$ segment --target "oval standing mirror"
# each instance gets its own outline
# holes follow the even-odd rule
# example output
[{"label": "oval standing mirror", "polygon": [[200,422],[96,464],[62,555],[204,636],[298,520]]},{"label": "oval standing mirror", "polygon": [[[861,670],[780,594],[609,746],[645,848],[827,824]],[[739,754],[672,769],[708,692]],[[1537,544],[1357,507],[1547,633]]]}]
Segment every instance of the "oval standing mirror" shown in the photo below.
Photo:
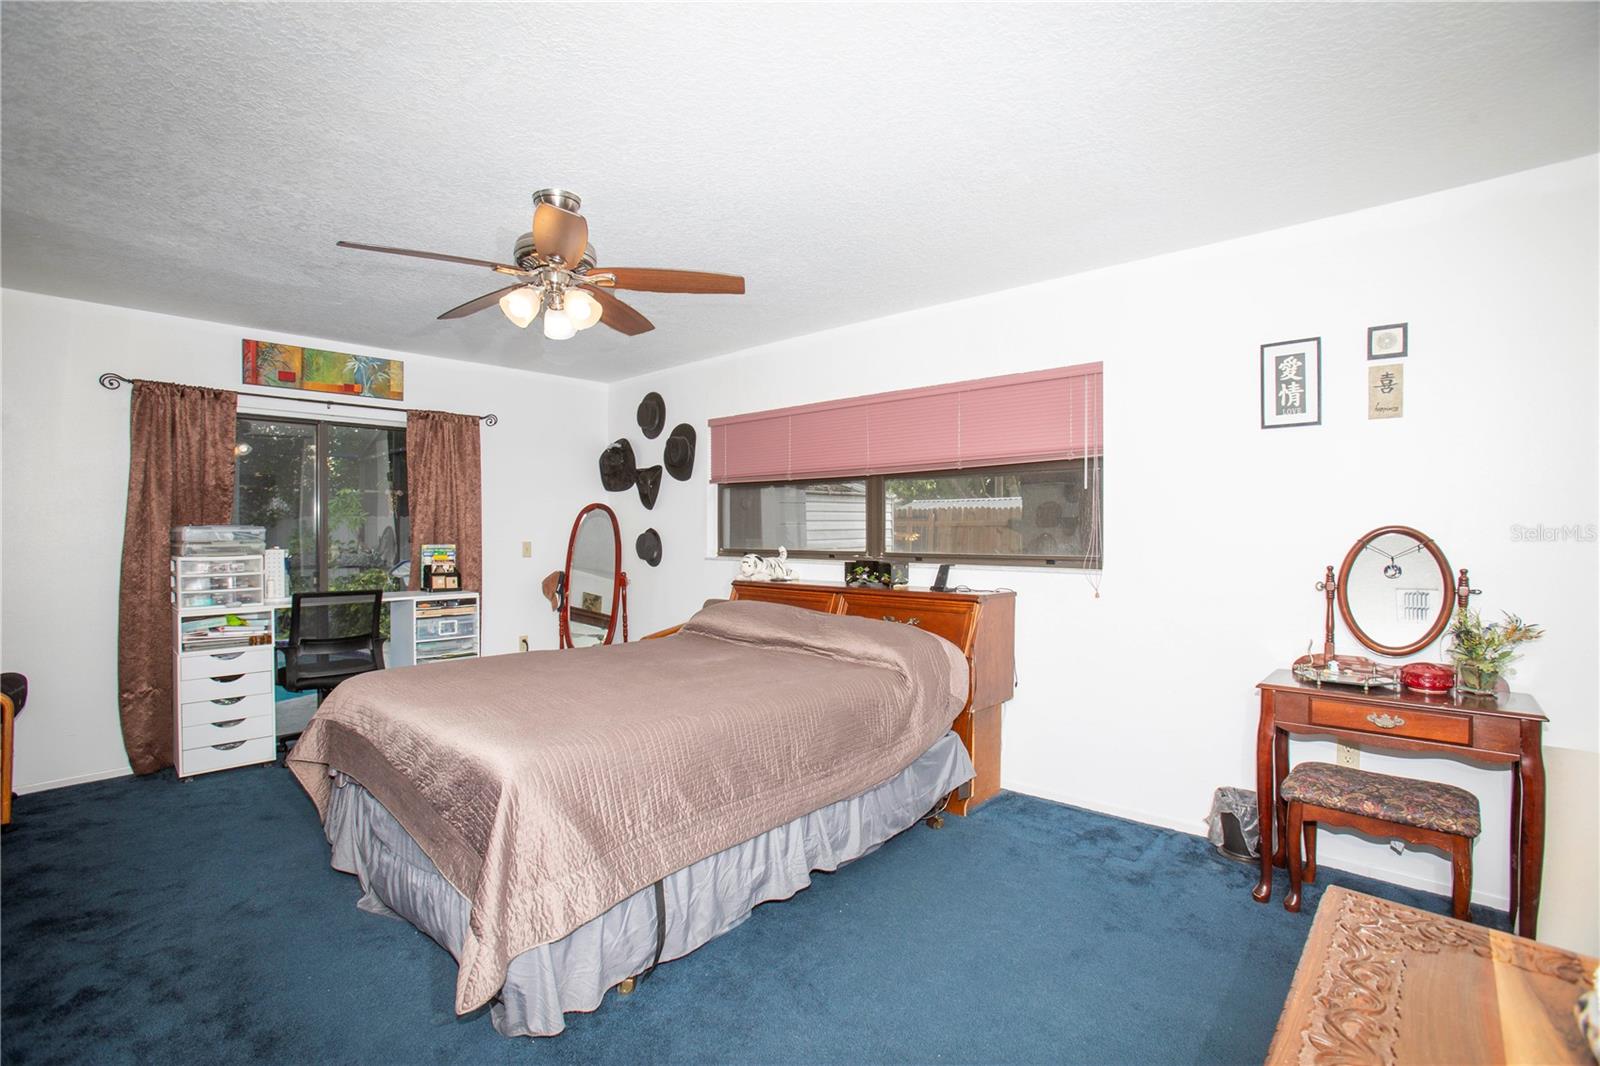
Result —
[{"label": "oval standing mirror", "polygon": [[1342,618],[1355,639],[1372,651],[1386,656],[1401,657],[1416,653],[1434,642],[1449,624],[1457,597],[1449,565],[1437,544],[1414,528],[1386,525],[1359,538],[1345,558],[1337,577],[1337,600]]},{"label": "oval standing mirror", "polygon": [[620,596],[626,579],[621,570],[621,541],[615,515],[609,507],[600,503],[591,503],[582,509],[575,520],[570,537],[565,571],[564,592],[559,621],[560,645],[563,649],[612,643],[616,631]]}]

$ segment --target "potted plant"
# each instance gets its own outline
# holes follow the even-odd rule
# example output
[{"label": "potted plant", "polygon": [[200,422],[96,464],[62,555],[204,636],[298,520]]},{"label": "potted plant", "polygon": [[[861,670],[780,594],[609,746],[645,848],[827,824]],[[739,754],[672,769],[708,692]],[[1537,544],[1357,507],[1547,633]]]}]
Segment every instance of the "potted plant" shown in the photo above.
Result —
[{"label": "potted plant", "polygon": [[1468,693],[1493,695],[1498,681],[1511,672],[1511,665],[1518,655],[1518,645],[1542,638],[1544,632],[1540,626],[1524,623],[1518,616],[1505,612],[1503,622],[1484,625],[1478,612],[1463,607],[1458,611],[1450,632],[1453,639],[1449,652],[1457,668],[1457,688]]}]

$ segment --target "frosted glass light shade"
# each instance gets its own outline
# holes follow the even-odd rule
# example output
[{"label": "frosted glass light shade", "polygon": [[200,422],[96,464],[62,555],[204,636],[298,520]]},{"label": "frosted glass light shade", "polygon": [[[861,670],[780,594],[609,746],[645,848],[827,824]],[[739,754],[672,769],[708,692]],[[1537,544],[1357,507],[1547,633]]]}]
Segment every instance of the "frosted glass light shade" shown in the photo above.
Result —
[{"label": "frosted glass light shade", "polygon": [[583,289],[575,288],[566,293],[564,303],[565,312],[577,330],[585,330],[598,323],[602,316],[602,308],[599,302]]},{"label": "frosted glass light shade", "polygon": [[550,308],[545,313],[543,326],[544,336],[549,339],[556,340],[564,340],[573,337],[577,331],[571,319],[565,311],[559,308]]},{"label": "frosted glass light shade", "polygon": [[526,328],[539,312],[541,299],[539,294],[529,287],[525,286],[513,290],[501,297],[498,304],[508,319],[520,328]]}]

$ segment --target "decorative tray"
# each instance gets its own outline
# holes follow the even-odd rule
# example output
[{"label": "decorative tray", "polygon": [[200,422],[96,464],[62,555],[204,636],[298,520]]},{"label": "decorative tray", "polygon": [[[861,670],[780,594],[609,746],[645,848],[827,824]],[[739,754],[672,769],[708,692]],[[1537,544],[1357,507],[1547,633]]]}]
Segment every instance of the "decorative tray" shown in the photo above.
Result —
[{"label": "decorative tray", "polygon": [[1302,656],[1292,664],[1292,672],[1297,679],[1317,685],[1328,684],[1356,687],[1366,690],[1377,689],[1398,691],[1402,686],[1396,668],[1378,664],[1369,659],[1355,656],[1328,656],[1317,654]]}]

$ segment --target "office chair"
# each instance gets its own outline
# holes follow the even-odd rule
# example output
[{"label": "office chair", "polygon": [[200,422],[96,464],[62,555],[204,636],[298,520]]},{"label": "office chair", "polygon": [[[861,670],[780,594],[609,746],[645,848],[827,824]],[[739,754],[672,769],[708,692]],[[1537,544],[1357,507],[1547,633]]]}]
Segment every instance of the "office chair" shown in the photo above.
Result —
[{"label": "office chair", "polygon": [[[345,680],[362,673],[384,669],[380,628],[383,594],[380,589],[344,592],[298,592],[291,599],[288,643],[283,648],[285,662],[277,674],[278,683],[287,690],[296,692],[315,691],[318,705],[326,694]],[[300,734],[280,735],[279,746],[283,749]]]}]

